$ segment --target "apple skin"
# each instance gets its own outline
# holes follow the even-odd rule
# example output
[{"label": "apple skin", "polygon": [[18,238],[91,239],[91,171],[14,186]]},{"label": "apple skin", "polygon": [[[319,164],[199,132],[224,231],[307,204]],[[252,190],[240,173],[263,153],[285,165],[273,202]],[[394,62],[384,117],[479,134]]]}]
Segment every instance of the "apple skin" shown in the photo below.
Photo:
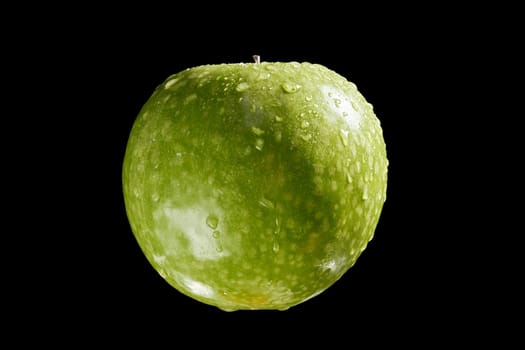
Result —
[{"label": "apple skin", "polygon": [[123,191],[126,210],[132,231],[149,262],[168,283],[182,293],[196,300],[229,311],[244,309],[286,309],[318,295],[335,283],[354,264],[373,236],[386,198],[388,160],[381,125],[371,106],[353,84],[339,74],[319,64],[291,62],[263,62],[207,65],[190,68],[168,77],[154,92],[141,110],[131,130],[123,163]]}]

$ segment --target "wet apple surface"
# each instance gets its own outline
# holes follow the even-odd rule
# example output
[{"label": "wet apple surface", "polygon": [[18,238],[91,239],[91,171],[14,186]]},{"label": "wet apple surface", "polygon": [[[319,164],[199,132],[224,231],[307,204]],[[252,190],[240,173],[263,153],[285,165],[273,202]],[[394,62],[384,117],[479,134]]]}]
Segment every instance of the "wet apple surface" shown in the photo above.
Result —
[{"label": "wet apple surface", "polygon": [[373,236],[386,198],[388,160],[380,123],[371,106],[353,84],[337,73],[319,64],[288,62],[207,65],[190,68],[171,76],[158,86],[141,110],[131,130],[123,165],[123,192],[130,225],[139,245],[150,263],[169,284],[187,296],[225,310],[254,309],[286,309],[316,296],[331,286],[354,264]]}]

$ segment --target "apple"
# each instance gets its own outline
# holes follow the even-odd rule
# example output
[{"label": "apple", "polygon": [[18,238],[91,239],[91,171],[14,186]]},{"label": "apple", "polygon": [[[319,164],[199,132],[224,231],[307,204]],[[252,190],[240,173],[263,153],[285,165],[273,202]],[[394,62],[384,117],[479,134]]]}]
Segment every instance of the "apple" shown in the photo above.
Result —
[{"label": "apple", "polygon": [[157,87],[140,111],[130,132],[123,163],[122,175],[124,202],[131,229],[141,249],[152,266],[170,285],[186,296],[227,311],[268,309],[285,310],[318,295],[338,281],[354,264],[374,235],[386,197],[388,160],[381,125],[371,106],[352,82],[325,66],[306,62],[258,62],[250,63],[211,64],[189,68],[170,76]]}]

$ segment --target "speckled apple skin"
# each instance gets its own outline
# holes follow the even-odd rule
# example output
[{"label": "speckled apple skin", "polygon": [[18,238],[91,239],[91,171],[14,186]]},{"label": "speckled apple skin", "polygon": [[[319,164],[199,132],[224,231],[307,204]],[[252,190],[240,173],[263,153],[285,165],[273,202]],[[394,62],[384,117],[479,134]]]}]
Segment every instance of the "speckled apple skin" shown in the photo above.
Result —
[{"label": "speckled apple skin", "polygon": [[263,63],[205,65],[187,69],[171,76],[158,86],[141,110],[131,130],[123,163],[123,191],[126,209],[133,234],[149,262],[170,285],[191,298],[229,311],[243,309],[286,309],[318,295],[335,283],[354,264],[373,236],[386,198],[388,161],[381,125],[371,106],[353,84],[341,75],[319,64],[291,62],[261,62]]}]

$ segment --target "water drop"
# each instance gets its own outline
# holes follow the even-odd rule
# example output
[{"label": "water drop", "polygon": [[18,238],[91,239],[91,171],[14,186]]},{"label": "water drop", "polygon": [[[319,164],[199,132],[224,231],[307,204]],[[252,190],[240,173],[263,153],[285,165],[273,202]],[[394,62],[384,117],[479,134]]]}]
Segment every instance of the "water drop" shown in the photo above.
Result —
[{"label": "water drop", "polygon": [[236,308],[232,307],[218,306],[219,309],[224,311],[227,312],[233,312],[239,310]]},{"label": "water drop", "polygon": [[240,82],[236,87],[236,91],[238,92],[242,92],[247,90],[251,87],[250,86],[247,82]]},{"label": "water drop", "polygon": [[291,94],[295,93],[301,89],[303,87],[300,85],[295,83],[289,82],[284,82],[281,86],[284,91]]},{"label": "water drop", "polygon": [[348,172],[346,175],[346,180],[348,184],[350,184],[354,181],[353,180],[350,174]]},{"label": "water drop", "polygon": [[216,239],[219,238],[220,234],[220,231],[216,230],[217,231],[213,231],[212,236],[212,237]]},{"label": "water drop", "polygon": [[279,244],[277,240],[274,240],[273,243],[272,249],[274,253],[277,253],[278,252],[280,247],[279,248]]},{"label": "water drop", "polygon": [[353,101],[351,101],[351,107],[355,110],[353,111],[358,111],[358,109],[356,103]]},{"label": "water drop", "polygon": [[348,144],[348,135],[349,131],[348,130],[340,129],[340,139],[344,146],[347,146]]},{"label": "water drop", "polygon": [[269,71],[273,72],[277,70],[277,66],[276,68],[273,64],[266,64],[265,69]]},{"label": "water drop", "polygon": [[223,251],[223,247],[220,245],[219,244],[216,248],[216,251],[220,253],[221,252]]},{"label": "water drop", "polygon": [[264,146],[264,140],[261,138],[257,138],[255,142],[255,148],[260,151],[262,151],[262,150]]},{"label": "water drop", "polygon": [[278,116],[275,116],[275,121],[278,122],[282,122],[283,120],[283,118]]},{"label": "water drop", "polygon": [[192,94],[188,96],[187,96],[184,101],[184,105],[186,105],[190,103],[196,99],[197,97],[197,95],[196,94]]},{"label": "water drop", "polygon": [[363,188],[362,200],[364,201],[368,200],[369,196],[368,195],[368,188],[366,187]]},{"label": "water drop", "polygon": [[261,129],[257,127],[254,126],[253,125],[251,129],[252,131],[255,135],[260,136],[264,134],[265,133],[264,130]]},{"label": "water drop", "polygon": [[302,134],[300,137],[305,141],[310,141],[312,139],[312,135],[310,134]]},{"label": "water drop", "polygon": [[280,233],[281,227],[278,217],[276,217],[275,220],[275,227],[274,234],[276,235]]},{"label": "water drop", "polygon": [[154,202],[157,202],[159,199],[159,195],[157,193],[153,193],[151,197]]},{"label": "water drop", "polygon": [[339,108],[341,104],[342,101],[340,99],[334,98],[333,100],[336,107]]},{"label": "water drop", "polygon": [[218,225],[219,221],[218,217],[212,214],[210,214],[206,219],[206,225],[212,229],[216,229]]},{"label": "water drop", "polygon": [[342,113],[343,117],[347,117],[348,115],[348,111],[347,113],[346,111]]},{"label": "water drop", "polygon": [[310,102],[312,100],[312,96],[306,96],[305,99],[305,101]]},{"label": "water drop", "polygon": [[308,121],[304,120],[303,120],[301,124],[301,128],[307,128],[311,125],[310,124]]},{"label": "water drop", "polygon": [[265,72],[261,72],[257,77],[256,79],[259,81],[268,79],[271,76],[270,73]]},{"label": "water drop", "polygon": [[274,209],[275,207],[274,203],[270,200],[264,197],[259,201],[259,203],[260,205],[266,208],[270,209]]},{"label": "water drop", "polygon": [[165,89],[168,89],[176,83],[179,79],[180,78],[176,78],[169,80],[165,85]]}]

